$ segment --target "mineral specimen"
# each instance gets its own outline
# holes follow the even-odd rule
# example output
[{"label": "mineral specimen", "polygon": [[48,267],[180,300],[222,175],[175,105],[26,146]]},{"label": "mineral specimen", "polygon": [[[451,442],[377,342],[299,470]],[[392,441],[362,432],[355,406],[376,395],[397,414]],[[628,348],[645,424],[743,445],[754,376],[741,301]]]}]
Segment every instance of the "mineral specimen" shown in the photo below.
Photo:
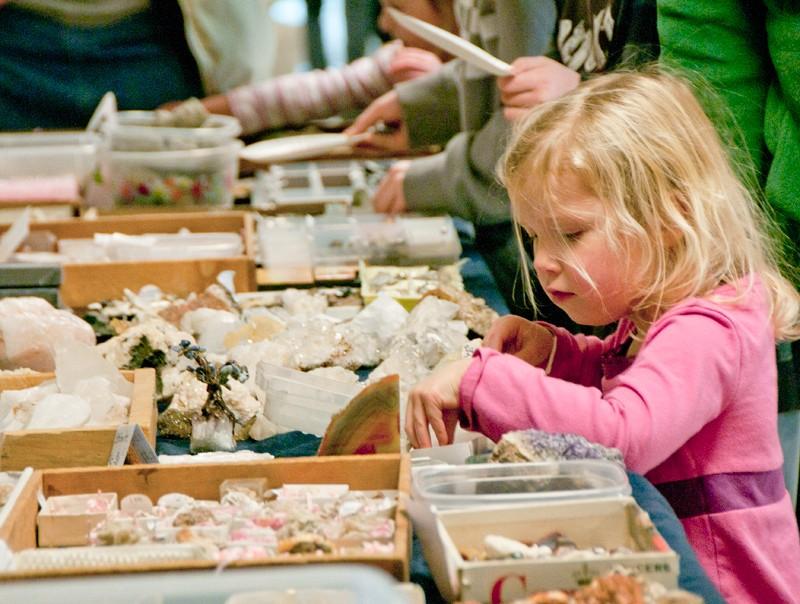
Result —
[{"label": "mineral specimen", "polygon": [[506,433],[497,444],[493,451],[489,461],[502,463],[569,460],[576,459],[604,459],[624,465],[623,458],[619,450],[592,443],[579,435],[567,433],[550,433],[533,429]]}]

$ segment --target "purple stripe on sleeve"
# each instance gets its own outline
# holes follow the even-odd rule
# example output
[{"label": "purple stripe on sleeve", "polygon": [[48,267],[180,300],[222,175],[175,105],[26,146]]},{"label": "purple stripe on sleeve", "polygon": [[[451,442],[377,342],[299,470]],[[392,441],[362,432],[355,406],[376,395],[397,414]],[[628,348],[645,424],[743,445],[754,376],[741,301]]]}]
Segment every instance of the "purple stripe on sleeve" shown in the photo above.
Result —
[{"label": "purple stripe on sleeve", "polygon": [[782,470],[779,468],[771,471],[757,472],[724,473],[702,476],[690,479],[668,482],[654,485],[668,501],[679,518],[687,518],[702,515],[720,513],[772,504],[781,500],[786,492]]}]

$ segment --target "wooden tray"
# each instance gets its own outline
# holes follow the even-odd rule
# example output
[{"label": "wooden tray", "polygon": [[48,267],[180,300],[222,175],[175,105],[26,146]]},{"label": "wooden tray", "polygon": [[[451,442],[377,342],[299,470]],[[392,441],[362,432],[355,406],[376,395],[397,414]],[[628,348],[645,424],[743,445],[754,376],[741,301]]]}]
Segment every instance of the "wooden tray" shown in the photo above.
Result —
[{"label": "wooden tray", "polygon": [[[286,483],[348,483],[353,490],[396,489],[401,493],[396,514],[395,551],[391,554],[303,555],[254,561],[238,561],[230,564],[237,567],[291,565],[325,563],[367,564],[383,569],[401,581],[408,580],[411,534],[403,497],[408,495],[410,483],[410,465],[408,455],[386,455],[292,458],[237,463],[177,465],[144,465],[104,468],[45,470],[34,474],[33,487],[18,499],[8,518],[6,527],[0,527],[0,537],[4,536],[10,549],[15,552],[28,548],[36,541],[36,491],[39,487],[46,497],[58,495],[114,491],[120,499],[131,493],[144,493],[154,500],[167,493],[181,492],[200,499],[217,499],[222,480],[237,478],[266,478],[271,489]],[[128,565],[120,567],[95,567],[91,569],[65,569],[55,572],[0,572],[0,582],[9,580],[128,572],[146,572],[214,568],[217,563],[210,561],[160,563],[156,565]]]},{"label": "wooden tray", "polygon": [[[33,223],[30,231],[49,231],[59,238],[92,238],[95,233],[121,233],[133,235],[148,233],[176,233],[183,227],[193,232],[236,232],[242,235],[245,252],[244,256],[215,259],[140,261],[96,263],[63,264],[60,291],[62,304],[71,307],[84,307],[93,302],[122,297],[124,289],[137,290],[146,284],[155,284],[167,293],[184,296],[194,292],[200,292],[215,282],[218,273],[224,270],[234,270],[236,291],[252,291],[256,289],[255,260],[254,217],[246,212],[194,213],[105,216],[93,220],[77,219]],[[0,234],[8,228],[0,226]]]},{"label": "wooden tray", "polygon": [[[107,465],[116,432],[117,426],[85,427],[70,429],[28,430],[6,432],[0,436],[0,470],[5,471],[21,470],[29,466],[37,469],[46,468],[57,468]],[[157,423],[157,410],[154,398],[155,392],[155,371],[149,368],[121,372],[134,385],[129,414],[129,423],[138,423],[151,445],[155,446]],[[52,372],[34,375],[10,376],[0,376],[0,391],[29,388],[54,377]]]}]

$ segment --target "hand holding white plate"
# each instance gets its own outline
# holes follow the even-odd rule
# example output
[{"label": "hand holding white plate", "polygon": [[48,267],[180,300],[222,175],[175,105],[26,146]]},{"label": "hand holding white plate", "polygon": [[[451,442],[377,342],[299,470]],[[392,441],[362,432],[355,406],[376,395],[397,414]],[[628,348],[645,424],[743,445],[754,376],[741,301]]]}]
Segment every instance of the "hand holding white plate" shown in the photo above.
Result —
[{"label": "hand holding white plate", "polygon": [[321,155],[340,147],[353,146],[370,135],[366,132],[358,135],[349,135],[342,133],[329,133],[293,136],[262,141],[246,146],[240,153],[241,158],[254,163],[268,163],[281,162],[305,159]]},{"label": "hand holding white plate", "polygon": [[389,6],[387,9],[394,20],[404,28],[439,48],[453,55],[462,59],[468,63],[493,75],[501,77],[511,75],[510,65],[471,43],[449,32],[431,24],[401,12]]}]

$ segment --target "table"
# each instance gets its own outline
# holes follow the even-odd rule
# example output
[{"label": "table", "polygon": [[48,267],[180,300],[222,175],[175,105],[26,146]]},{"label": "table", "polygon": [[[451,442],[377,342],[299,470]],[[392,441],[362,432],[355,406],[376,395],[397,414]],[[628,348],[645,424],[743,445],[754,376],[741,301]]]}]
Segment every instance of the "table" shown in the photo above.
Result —
[{"label": "table", "polygon": [[[654,486],[641,475],[628,472],[633,496],[641,507],[649,513],[652,520],[664,538],[680,557],[680,567],[679,584],[682,588],[702,596],[707,604],[724,604],[724,601],[705,574],[687,540],[680,522],[667,502]],[[466,289],[474,295],[481,297],[500,314],[507,314],[508,309],[488,268],[478,252],[471,245],[465,244],[463,257],[469,260],[461,270]],[[300,432],[294,431],[271,437],[262,441],[239,441],[236,449],[270,453],[276,457],[310,456],[316,454],[321,438]],[[423,587],[428,604],[444,603],[436,587],[416,536],[413,541],[412,558],[410,562],[411,580]],[[158,438],[157,453],[166,455],[187,454],[189,450],[188,439]]]}]

